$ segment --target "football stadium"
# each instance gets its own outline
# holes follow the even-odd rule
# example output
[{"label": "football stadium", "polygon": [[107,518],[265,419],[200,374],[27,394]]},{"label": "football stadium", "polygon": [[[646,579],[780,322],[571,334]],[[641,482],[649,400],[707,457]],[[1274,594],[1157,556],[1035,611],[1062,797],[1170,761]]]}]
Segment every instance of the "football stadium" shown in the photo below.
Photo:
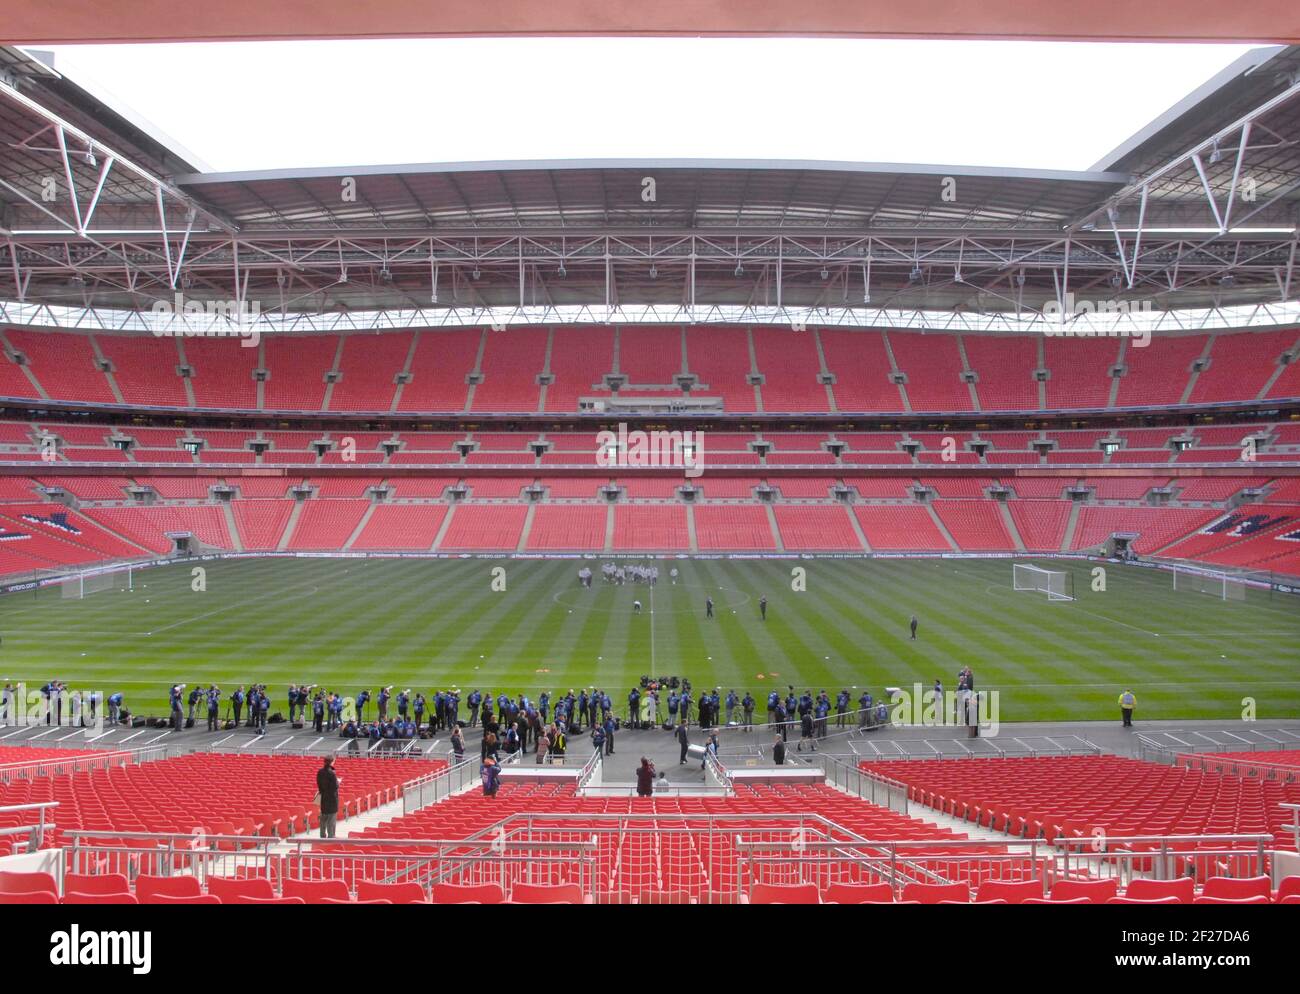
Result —
[{"label": "football stadium", "polygon": [[[608,5],[596,23],[582,5],[324,5],[315,20],[228,0],[216,20],[129,2],[93,16],[22,1],[0,21],[0,904],[569,904],[582,905],[1300,905],[1300,16],[1283,3],[1230,11],[982,4],[935,19],[882,5]],[[913,94],[898,132],[818,145],[817,114],[847,114],[877,130],[871,105],[827,86],[802,131],[783,118],[761,156],[727,121],[754,112],[747,89],[667,112],[702,126],[686,151],[653,127],[649,155],[622,155],[617,120],[517,65],[505,68],[511,104],[545,114],[547,136],[499,156],[500,111],[481,82],[424,67],[494,43],[544,63],[569,43],[596,59],[732,57],[809,52],[826,61],[939,51],[978,61],[993,42],[1027,53],[1054,43],[1133,98],[1103,113],[1117,133],[1019,144],[1002,134],[989,153]],[[260,108],[311,98],[258,74],[302,55],[361,78],[372,50],[396,73],[433,71],[438,90],[368,89],[376,119],[282,139]],[[1104,939],[1108,966],[1130,951],[1258,966],[1270,953],[1231,929],[1282,925],[1220,910],[1119,912],[1161,939]],[[956,112],[981,132],[1018,128],[970,82]],[[92,936],[58,932],[51,964],[106,963]],[[404,119],[405,164],[384,164],[387,114]],[[1095,83],[1036,78],[1049,107]],[[1158,930],[1175,913],[1184,929],[1220,929],[1210,948]],[[250,132],[229,132],[211,101],[240,104]],[[444,104],[469,104],[469,127],[435,126]],[[180,928],[137,909],[141,928]]]}]

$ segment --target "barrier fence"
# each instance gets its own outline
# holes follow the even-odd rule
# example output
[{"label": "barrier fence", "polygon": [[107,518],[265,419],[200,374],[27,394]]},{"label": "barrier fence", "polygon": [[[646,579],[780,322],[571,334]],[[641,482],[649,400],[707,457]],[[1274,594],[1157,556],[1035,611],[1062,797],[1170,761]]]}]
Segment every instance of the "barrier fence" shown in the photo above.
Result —
[{"label": "barrier fence", "polygon": [[855,764],[846,763],[836,757],[823,753],[814,754],[825,775],[827,783],[861,799],[904,815],[909,814],[909,794],[907,785],[897,780],[862,769]]},{"label": "barrier fence", "polygon": [[901,841],[881,842],[804,839],[774,843],[737,842],[741,883],[785,885],[813,883],[821,890],[836,884],[891,884],[897,898],[906,883],[967,884],[973,894],[982,883],[990,881],[1020,882],[1029,880],[1041,882],[1045,898],[1057,880],[1114,880],[1121,887],[1136,879],[1172,880],[1187,876],[1201,882],[1213,875],[1244,878],[1271,874],[1272,838],[1266,835],[1108,838],[1103,845],[1092,839],[1070,839],[1052,845],[1041,839],[1017,842],[972,840],[960,842],[947,850],[937,849],[935,842]]},{"label": "barrier fence", "polygon": [[480,762],[475,760],[466,760],[436,772],[405,783],[402,788],[403,814],[410,814],[452,796],[478,784],[480,776]]},{"label": "barrier fence", "polygon": [[[24,835],[28,836],[26,852],[35,852],[43,846],[46,828],[52,826],[48,816],[52,809],[60,806],[58,801],[47,801],[5,806],[0,806],[0,827],[0,839]],[[4,822],[16,820],[18,824],[4,826]],[[35,819],[24,813],[32,811],[37,812]]]},{"label": "barrier fence", "polygon": [[869,840],[816,815],[693,815],[661,813],[599,815],[523,814],[512,816],[466,839],[294,839],[76,832],[66,850],[68,872],[195,876],[205,883],[208,877],[266,877],[278,891],[285,879],[312,881],[339,880],[355,895],[359,883],[416,884],[426,892],[436,884],[497,885],[508,895],[517,884],[550,885],[577,884],[586,899],[599,902],[646,900],[731,903],[748,898],[755,885],[815,884],[821,891],[834,884],[889,883],[897,899],[908,884],[966,884],[972,893],[985,881],[1040,881],[1045,895],[1061,879],[1114,880],[1122,886],[1137,878],[1168,880],[1189,876],[1201,882],[1211,876],[1250,877],[1275,874],[1269,835],[1144,836],[1108,839],[1030,840]]},{"label": "barrier fence", "polygon": [[167,746],[153,746],[127,750],[97,751],[72,754],[66,757],[46,757],[28,761],[0,765],[0,784],[85,772],[90,772],[160,760],[168,758],[169,750]]},{"label": "barrier fence", "polygon": [[1269,763],[1255,759],[1249,754],[1241,756],[1223,756],[1180,753],[1174,756],[1173,764],[1193,770],[1289,783],[1300,780],[1300,766]]},{"label": "barrier fence", "polygon": [[[467,759],[438,771],[406,782],[402,786],[403,814],[409,814],[469,789],[481,783],[482,760]],[[525,753],[518,751],[507,755],[499,762],[502,768],[521,764]]]},{"label": "barrier fence", "polygon": [[[1154,733],[1137,733],[1131,754],[1136,758],[1166,765],[1186,765],[1179,761],[1193,757],[1237,763],[1242,765],[1286,767],[1281,764],[1269,764],[1266,753],[1300,749],[1300,738],[1232,742],[1207,739],[1204,743],[1194,743],[1181,738],[1170,741],[1175,732],[1158,732]],[[1190,738],[1202,733],[1182,733]],[[1225,757],[1213,754],[1230,754]],[[1264,753],[1261,759],[1253,758]]]}]

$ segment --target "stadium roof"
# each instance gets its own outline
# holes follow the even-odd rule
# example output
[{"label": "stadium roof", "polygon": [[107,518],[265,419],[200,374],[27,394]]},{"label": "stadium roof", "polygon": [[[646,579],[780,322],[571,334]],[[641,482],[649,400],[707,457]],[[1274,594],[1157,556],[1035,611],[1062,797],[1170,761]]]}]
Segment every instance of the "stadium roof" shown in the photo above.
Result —
[{"label": "stadium roof", "polygon": [[0,297],[75,307],[146,309],[179,290],[194,298],[260,301],[263,312],[652,305],[800,308],[858,307],[980,312],[1036,309],[1069,293],[1111,300],[1154,300],[1164,309],[1291,301],[1300,197],[1300,47],[1253,50],[1085,173],[877,163],[655,160],[456,163],[210,174],[125,109],[113,108],[18,49],[0,49],[0,238]]},{"label": "stadium roof", "polygon": [[1137,4],[1124,0],[1095,0],[1084,5],[1071,0],[985,0],[966,4],[940,0],[755,0],[743,3],[716,0],[604,0],[596,5],[582,0],[388,0],[382,6],[343,0],[299,0],[270,4],[254,0],[224,0],[219,4],[160,4],[146,0],[115,0],[110,4],[88,4],[66,0],[8,0],[4,36],[12,44],[57,44],[106,42],[521,35],[712,35],[735,36],[796,35],[915,38],[1001,38],[1006,39],[1300,42],[1300,8],[1291,0],[1253,0],[1248,4],[1198,3],[1158,0]]}]

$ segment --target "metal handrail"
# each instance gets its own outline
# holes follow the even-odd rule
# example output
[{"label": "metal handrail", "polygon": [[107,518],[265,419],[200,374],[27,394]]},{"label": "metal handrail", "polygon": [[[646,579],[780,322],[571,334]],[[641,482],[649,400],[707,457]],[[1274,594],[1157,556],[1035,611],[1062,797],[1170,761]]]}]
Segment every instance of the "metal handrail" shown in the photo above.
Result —
[{"label": "metal handrail", "polygon": [[[451,879],[509,886],[523,882],[577,882],[590,897],[614,883],[596,877],[603,854],[617,850],[631,835],[689,833],[720,862],[710,884],[742,893],[758,882],[815,882],[822,887],[832,883],[879,879],[899,888],[911,882],[944,883],[986,879],[1041,879],[1045,893],[1054,880],[1076,876],[1173,878],[1185,874],[1189,861],[1212,861],[1211,873],[1247,877],[1269,872],[1271,836],[1256,834],[1122,836],[1100,842],[1092,838],[970,840],[966,839],[880,840],[864,838],[821,816],[809,813],[736,814],[630,813],[602,815],[548,812],[512,815],[466,839],[324,839],[78,831],[70,834],[69,865],[74,870],[117,857],[130,872],[191,873],[198,877],[235,875],[241,866],[264,867],[268,876],[372,879],[378,882],[417,882],[423,887]],[[1300,823],[1300,804],[1287,805]]]},{"label": "metal handrail", "polygon": [[577,789],[580,790],[590,781],[603,758],[603,747],[596,747],[589,758],[584,764],[579,773],[577,784]]},{"label": "metal handrail", "polygon": [[717,754],[706,745],[704,761],[706,771],[715,784],[723,790],[725,796],[731,796],[735,793],[731,775],[727,768]]},{"label": "metal handrail", "polygon": [[170,751],[167,746],[147,746],[133,749],[101,750],[76,753],[66,758],[49,756],[27,761],[0,765],[0,783],[7,783],[16,780],[30,780],[37,776],[55,776],[106,768],[117,765],[136,765],[168,758]]},{"label": "metal handrail", "polygon": [[[1179,752],[1174,757],[1174,764],[1193,770],[1225,774],[1247,778],[1290,781],[1300,779],[1300,767],[1296,766],[1233,758],[1231,754],[1212,754],[1206,755],[1188,752]],[[1255,755],[1255,753],[1246,753],[1242,755]]]},{"label": "metal handrail", "polygon": [[468,789],[477,780],[479,763],[472,760],[465,760],[457,764],[450,764],[445,768],[407,782],[402,785],[403,814],[410,814]]},{"label": "metal handrail", "polygon": [[834,756],[817,752],[816,757],[829,783],[861,799],[904,815],[909,814],[909,788],[902,782],[890,777],[846,763]]},{"label": "metal handrail", "polygon": [[46,810],[58,807],[59,801],[46,801],[4,806],[0,806],[0,815],[36,810],[40,812],[36,823],[5,828],[0,828],[0,837],[15,836],[30,832],[27,847],[27,853],[33,853],[40,849],[43,844],[46,830],[54,827],[54,823],[47,821]]},{"label": "metal handrail", "polygon": [[1281,826],[1291,830],[1293,837],[1293,846],[1296,851],[1300,851],[1300,803],[1286,802],[1281,802],[1280,807],[1292,813],[1292,821]]}]

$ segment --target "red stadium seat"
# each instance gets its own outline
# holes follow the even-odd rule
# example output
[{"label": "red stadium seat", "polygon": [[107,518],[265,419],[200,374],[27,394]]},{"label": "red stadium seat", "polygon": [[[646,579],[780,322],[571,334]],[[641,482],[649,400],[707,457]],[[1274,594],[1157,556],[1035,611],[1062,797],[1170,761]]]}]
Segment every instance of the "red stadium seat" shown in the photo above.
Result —
[{"label": "red stadium seat", "polygon": [[135,892],[139,902],[143,904],[160,903],[165,899],[181,899],[203,896],[199,880],[195,877],[186,876],[170,877],[160,877],[148,875],[141,875],[136,879]]},{"label": "red stadium seat", "polygon": [[1268,904],[1272,903],[1268,897],[1258,895],[1253,897],[1233,898],[1221,898],[1201,896],[1195,898],[1193,903],[1198,904],[1216,904],[1239,905]]},{"label": "red stadium seat", "polygon": [[269,880],[256,877],[239,878],[207,877],[207,892],[220,898],[226,904],[242,903],[247,898],[262,900],[274,899],[276,895]]},{"label": "red stadium seat", "polygon": [[82,874],[66,873],[64,879],[64,891],[65,899],[73,896],[129,894],[131,889],[126,876],[118,873],[100,874]]},{"label": "red stadium seat", "polygon": [[1205,898],[1216,898],[1237,899],[1261,897],[1271,900],[1272,894],[1270,877],[1265,876],[1246,878],[1212,877],[1204,882],[1201,896]]},{"label": "red stadium seat", "polygon": [[683,905],[691,903],[690,893],[683,891],[644,891],[638,896],[637,903],[645,905]]},{"label": "red stadium seat", "polygon": [[52,874],[41,872],[28,872],[2,871],[0,875],[0,896],[11,895],[19,895],[29,893],[58,893],[58,886]]},{"label": "red stadium seat", "polygon": [[822,893],[822,902],[830,904],[843,904],[892,903],[894,898],[893,887],[887,883],[865,885],[831,884]]},{"label": "red stadium seat", "polygon": [[1120,897],[1113,897],[1104,902],[1109,905],[1172,905],[1184,903],[1175,897],[1153,898],[1147,899]]},{"label": "red stadium seat", "polygon": [[505,904],[505,895],[500,886],[495,884],[479,885],[460,885],[443,883],[434,885],[432,889],[433,904]]},{"label": "red stadium seat", "polygon": [[245,896],[231,902],[223,902],[250,905],[305,905],[306,903],[301,897],[276,897],[262,898]]},{"label": "red stadium seat", "polygon": [[428,903],[428,896],[423,887],[413,882],[389,884],[382,884],[360,879],[357,883],[357,899],[363,902],[383,899],[395,904],[419,904]]},{"label": "red stadium seat", "polygon": [[337,879],[323,880],[304,880],[287,877],[281,880],[281,893],[287,897],[299,897],[309,904],[322,903],[351,903],[352,897],[345,882]]},{"label": "red stadium seat", "polygon": [[511,903],[522,904],[583,904],[584,900],[581,890],[577,884],[549,885],[515,884],[510,896]]},{"label": "red stadium seat", "polygon": [[0,904],[15,905],[43,905],[47,904],[56,905],[60,903],[57,895],[51,891],[27,891],[16,893],[0,893]]},{"label": "red stadium seat", "polygon": [[755,884],[750,895],[750,904],[821,904],[819,892],[815,884],[780,885],[762,884]]},{"label": "red stadium seat", "polygon": [[998,880],[988,880],[979,885],[975,899],[976,903],[985,903],[996,900],[1001,900],[1011,904],[1023,903],[1027,899],[1037,898],[1041,899],[1044,895],[1042,880],[1033,880],[1017,882],[1010,882]]},{"label": "red stadium seat", "polygon": [[1300,875],[1294,875],[1283,878],[1279,883],[1275,895],[1275,900],[1280,903],[1286,898],[1294,896],[1300,896]]},{"label": "red stadium seat", "polygon": [[183,896],[173,896],[162,894],[156,894],[147,901],[139,902],[144,904],[159,905],[181,904],[186,905],[219,905],[223,903],[220,898],[212,895],[202,894]]},{"label": "red stadium seat", "polygon": [[900,899],[902,901],[916,901],[923,904],[936,904],[948,902],[968,903],[970,899],[969,886],[961,883],[939,884],[908,883],[904,886]]},{"label": "red stadium seat", "polygon": [[1118,894],[1118,880],[1113,878],[1101,880],[1058,880],[1053,884],[1050,897],[1055,901],[1064,901],[1084,898],[1093,903],[1104,903]]},{"label": "red stadium seat", "polygon": [[1125,898],[1145,900],[1173,898],[1182,903],[1191,903],[1195,895],[1194,881],[1190,878],[1183,878],[1178,880],[1166,881],[1143,879],[1131,880],[1123,895]]},{"label": "red stadium seat", "polygon": [[360,901],[346,900],[342,900],[330,898],[325,898],[311,903],[336,905],[337,904],[360,905],[358,904],[371,905],[390,905],[394,902],[386,899],[379,899]]},{"label": "red stadium seat", "polygon": [[1019,903],[1028,905],[1087,905],[1095,903],[1086,897],[1078,897],[1076,898],[1059,900],[1046,898],[1027,898]]},{"label": "red stadium seat", "polygon": [[134,905],[139,903],[134,895],[128,892],[98,894],[90,893],[81,893],[65,894],[63,904],[109,905],[118,904],[127,904]]}]

